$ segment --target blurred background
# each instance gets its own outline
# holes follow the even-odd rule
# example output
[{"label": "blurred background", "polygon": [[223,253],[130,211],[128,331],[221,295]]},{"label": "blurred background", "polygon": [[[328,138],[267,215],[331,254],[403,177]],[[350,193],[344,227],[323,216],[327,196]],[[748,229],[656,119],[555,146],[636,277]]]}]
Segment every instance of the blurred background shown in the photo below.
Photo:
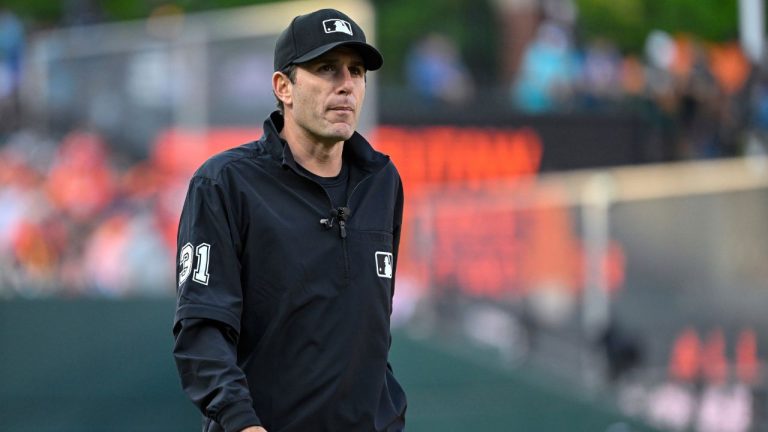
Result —
[{"label": "blurred background", "polygon": [[383,70],[369,74],[366,111],[360,127],[376,148],[392,156],[404,179],[407,202],[393,317],[392,365],[409,395],[408,431],[768,431],[766,348],[768,341],[768,89],[763,0],[381,0],[375,1],[139,0],[4,0],[0,5],[0,431],[186,431],[199,429],[199,415],[181,392],[171,356],[176,227],[188,180],[196,167],[212,153],[259,138],[262,121],[274,107],[270,86],[274,40],[293,16],[323,7],[338,7],[359,22],[386,59]]}]

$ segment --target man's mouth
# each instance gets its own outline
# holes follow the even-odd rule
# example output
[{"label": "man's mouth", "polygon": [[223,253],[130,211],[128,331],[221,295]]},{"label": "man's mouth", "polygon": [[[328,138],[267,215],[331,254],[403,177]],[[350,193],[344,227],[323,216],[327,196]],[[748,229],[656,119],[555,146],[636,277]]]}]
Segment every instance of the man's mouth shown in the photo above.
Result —
[{"label": "man's mouth", "polygon": [[339,106],[334,106],[330,107],[331,112],[332,111],[343,112],[353,112],[354,110],[351,106],[341,105]]}]

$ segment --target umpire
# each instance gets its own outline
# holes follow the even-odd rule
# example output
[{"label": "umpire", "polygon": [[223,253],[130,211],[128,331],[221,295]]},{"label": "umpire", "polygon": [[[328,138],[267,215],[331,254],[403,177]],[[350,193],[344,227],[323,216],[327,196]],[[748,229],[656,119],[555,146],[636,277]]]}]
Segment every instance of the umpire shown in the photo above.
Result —
[{"label": "umpire", "polygon": [[390,158],[376,151],[355,131],[366,91],[366,72],[382,67],[382,55],[367,42],[362,29],[345,14],[328,8],[295,18],[276,41],[272,87],[280,109],[265,120],[261,139],[216,155],[204,163],[191,179],[178,229],[177,302],[173,331],[175,337],[174,356],[185,392],[203,413],[203,431],[336,432],[403,431],[406,398],[389,365],[390,321],[403,203],[402,182]]}]

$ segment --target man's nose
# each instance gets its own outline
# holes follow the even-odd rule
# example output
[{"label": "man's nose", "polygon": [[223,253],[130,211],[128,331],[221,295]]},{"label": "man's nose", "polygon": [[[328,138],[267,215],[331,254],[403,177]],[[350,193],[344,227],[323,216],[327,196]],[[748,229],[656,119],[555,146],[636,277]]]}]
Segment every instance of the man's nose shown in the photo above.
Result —
[{"label": "man's nose", "polygon": [[351,92],[353,88],[353,79],[352,74],[348,68],[341,68],[339,75],[339,83],[338,92],[346,94]]}]

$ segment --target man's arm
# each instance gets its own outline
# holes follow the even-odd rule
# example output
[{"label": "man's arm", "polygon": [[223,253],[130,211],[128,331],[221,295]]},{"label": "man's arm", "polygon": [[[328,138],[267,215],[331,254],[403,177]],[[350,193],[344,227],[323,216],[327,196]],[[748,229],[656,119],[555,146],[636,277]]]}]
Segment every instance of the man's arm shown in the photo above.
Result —
[{"label": "man's arm", "polygon": [[193,402],[204,414],[213,419],[228,431],[239,431],[250,426],[261,425],[260,421],[253,409],[245,375],[236,363],[236,333],[225,324],[206,319],[187,318],[180,321],[173,330],[176,340],[174,347],[174,355],[184,390]]},{"label": "man's arm", "polygon": [[239,242],[237,226],[225,186],[208,177],[195,176],[191,181],[180,219],[177,243],[177,306],[173,329],[175,340],[173,352],[184,391],[205,416],[212,419],[228,432],[238,432],[248,427],[262,425],[255,411],[244,371],[238,366],[237,347],[243,303],[238,254]]}]

